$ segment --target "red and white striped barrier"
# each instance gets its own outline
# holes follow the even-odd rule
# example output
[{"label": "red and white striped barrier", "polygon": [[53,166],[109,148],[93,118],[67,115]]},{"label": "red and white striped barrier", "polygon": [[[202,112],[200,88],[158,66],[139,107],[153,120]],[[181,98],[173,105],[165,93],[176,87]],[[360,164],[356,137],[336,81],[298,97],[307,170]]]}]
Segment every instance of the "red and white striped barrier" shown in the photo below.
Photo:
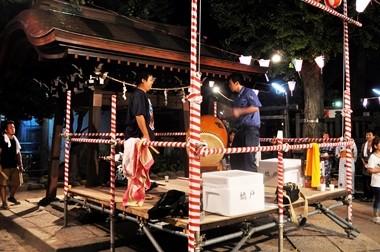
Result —
[{"label": "red and white striped barrier", "polygon": [[318,8],[333,15],[338,17],[347,22],[355,25],[359,27],[362,27],[362,24],[359,22],[348,17],[346,12],[344,15],[332,9],[331,8],[319,3],[318,1],[314,0],[302,0],[302,1]]},{"label": "red and white striped barrier", "polygon": [[110,149],[110,154],[111,158],[110,163],[110,212],[111,216],[114,212],[115,204],[115,173],[116,175],[115,168],[115,156],[116,138],[116,95],[112,95],[111,100],[111,141],[115,144],[111,144]]},{"label": "red and white striped barrier", "polygon": [[[82,136],[87,137],[110,137],[111,135],[111,133],[70,133],[70,136],[73,137],[78,137]],[[123,137],[124,135],[124,133],[116,133],[116,136]]]},{"label": "red and white striped barrier", "polygon": [[[339,142],[343,139],[339,138],[331,138],[327,139],[319,138],[286,138],[282,139],[283,144],[284,143],[290,142],[297,143],[312,143],[329,142]],[[260,138],[260,142],[266,142],[273,143],[277,143],[277,138]]]},{"label": "red and white striped barrier", "polygon": [[200,204],[201,187],[200,170],[200,157],[196,155],[195,151],[196,149],[196,143],[200,143],[200,115],[201,110],[200,103],[202,99],[200,90],[201,88],[199,68],[197,69],[198,58],[197,42],[198,34],[197,30],[198,24],[197,25],[198,13],[198,0],[192,0],[191,9],[191,23],[190,68],[190,86],[188,99],[190,103],[190,126],[189,124],[190,138],[189,165],[189,222],[188,245],[188,251],[191,252],[195,251],[196,237],[196,232],[200,232],[200,217],[201,213]]},{"label": "red and white striped barrier", "polygon": [[[345,73],[345,82],[344,101],[344,126],[345,130],[344,137],[350,140],[351,136],[351,131],[352,127],[351,122],[351,108],[350,85],[350,75],[349,52],[349,44],[348,23],[344,21],[344,51]],[[347,188],[351,194],[353,190],[352,185],[352,150],[350,146],[346,150],[346,178]],[[346,17],[348,12],[347,9],[347,0],[343,0],[344,8],[344,14]],[[352,219],[352,205],[350,204],[348,215],[348,220],[351,221]]]},{"label": "red and white striped barrier", "polygon": [[[286,151],[293,150],[307,149],[312,148],[312,144],[299,144],[291,145],[286,143],[284,144],[280,144],[268,146],[243,147],[225,148],[209,148],[203,147],[198,149],[197,152],[200,156],[205,156],[213,154],[228,154],[241,153],[260,152]],[[354,143],[351,141],[345,141],[347,142],[329,143],[318,143],[319,147],[326,147],[345,146],[349,146]],[[276,142],[278,143],[279,138]]]},{"label": "red and white striped barrier", "polygon": [[156,136],[186,136],[186,132],[160,132],[158,133],[153,134]]},{"label": "red and white striped barrier", "polygon": [[66,138],[65,143],[65,147],[64,166],[64,193],[65,197],[67,197],[69,184],[68,185],[69,177],[69,169],[70,149],[70,140],[68,136],[69,132],[70,132],[71,106],[71,91],[67,91],[66,111],[66,118],[65,133],[67,137]]}]

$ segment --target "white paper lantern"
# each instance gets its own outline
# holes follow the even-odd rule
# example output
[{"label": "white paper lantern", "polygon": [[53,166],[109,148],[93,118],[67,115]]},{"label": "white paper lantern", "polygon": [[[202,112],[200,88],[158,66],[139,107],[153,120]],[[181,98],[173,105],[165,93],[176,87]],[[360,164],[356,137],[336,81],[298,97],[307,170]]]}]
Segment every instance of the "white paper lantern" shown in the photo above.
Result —
[{"label": "white paper lantern", "polygon": [[252,56],[245,56],[241,55],[239,58],[240,63],[242,64],[249,65],[251,64]]},{"label": "white paper lantern", "polygon": [[292,80],[293,81],[288,81],[288,85],[289,89],[291,92],[291,96],[293,96],[293,93],[292,92],[294,91],[296,83],[296,81]]},{"label": "white paper lantern", "polygon": [[303,60],[301,59],[294,59],[292,63],[293,63],[294,66],[296,71],[299,72],[301,71],[302,67]]},{"label": "white paper lantern", "polygon": [[315,58],[315,61],[320,68],[321,70],[321,74],[322,72],[322,68],[323,68],[325,63],[324,60],[324,56],[319,56]]},{"label": "white paper lantern", "polygon": [[270,61],[270,59],[262,59],[258,60],[260,67],[269,67]]},{"label": "white paper lantern", "polygon": [[368,5],[370,1],[371,0],[356,0],[356,11],[360,13],[364,11]]}]

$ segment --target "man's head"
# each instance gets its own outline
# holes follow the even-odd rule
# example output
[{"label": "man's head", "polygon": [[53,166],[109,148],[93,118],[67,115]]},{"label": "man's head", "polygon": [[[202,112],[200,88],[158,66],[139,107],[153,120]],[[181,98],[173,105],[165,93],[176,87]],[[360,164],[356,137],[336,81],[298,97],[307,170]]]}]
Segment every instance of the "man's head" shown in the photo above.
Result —
[{"label": "man's head", "polygon": [[151,89],[153,84],[155,80],[155,79],[152,74],[145,72],[140,72],[136,77],[136,85],[141,89],[146,92],[150,90]]},{"label": "man's head", "polygon": [[243,74],[238,73],[234,73],[230,75],[228,79],[228,84],[231,91],[232,92],[238,92],[240,91],[242,84],[243,86],[244,79],[242,75]]},{"label": "man's head", "polygon": [[324,132],[323,135],[323,139],[327,139],[330,138],[330,137],[328,132]]},{"label": "man's head", "polygon": [[374,137],[375,137],[374,130],[372,129],[367,129],[366,132],[366,136],[365,134],[366,139],[369,143],[370,140],[371,142]]},{"label": "man's head", "polygon": [[14,121],[9,120],[5,122],[4,128],[4,132],[7,134],[12,136],[15,135],[15,130]]}]

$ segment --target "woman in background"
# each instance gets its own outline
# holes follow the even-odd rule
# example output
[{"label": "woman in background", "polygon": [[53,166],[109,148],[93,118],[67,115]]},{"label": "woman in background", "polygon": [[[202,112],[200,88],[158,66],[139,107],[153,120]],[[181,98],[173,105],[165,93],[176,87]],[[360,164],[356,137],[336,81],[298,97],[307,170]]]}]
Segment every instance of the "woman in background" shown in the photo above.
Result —
[{"label": "woman in background", "polygon": [[373,217],[373,222],[377,224],[380,224],[380,139],[379,137],[375,137],[372,142],[372,146],[373,152],[370,156],[368,161],[368,165],[367,167],[368,171],[371,175],[371,185],[373,189],[374,194],[373,213],[374,219]]}]

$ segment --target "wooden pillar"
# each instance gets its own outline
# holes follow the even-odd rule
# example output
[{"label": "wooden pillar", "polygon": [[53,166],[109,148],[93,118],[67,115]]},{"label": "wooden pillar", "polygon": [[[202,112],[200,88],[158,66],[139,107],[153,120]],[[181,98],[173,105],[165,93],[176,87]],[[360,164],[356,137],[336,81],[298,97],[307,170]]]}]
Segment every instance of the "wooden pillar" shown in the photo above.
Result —
[{"label": "wooden pillar", "polygon": [[[99,177],[98,179],[99,169],[98,159],[99,153],[99,144],[86,144],[87,160],[85,168],[86,172],[86,187],[90,187],[99,185]],[[101,119],[102,95],[101,90],[95,89],[92,96],[89,112],[89,124],[88,128],[90,133],[99,133],[100,129]]]},{"label": "wooden pillar", "polygon": [[45,198],[41,200],[38,204],[41,205],[48,205],[51,201],[55,200],[57,193],[58,180],[60,160],[61,146],[62,137],[59,135],[62,133],[63,125],[63,120],[65,113],[65,108],[66,96],[62,94],[58,99],[58,101],[55,110],[54,123],[53,130],[52,143],[50,168],[48,174],[48,181]]},{"label": "wooden pillar", "polygon": [[47,157],[49,156],[49,133],[50,135],[49,128],[49,119],[44,118],[43,121],[41,131],[41,137],[40,142],[41,140],[40,149],[40,169],[44,171],[48,170],[49,160]]}]

